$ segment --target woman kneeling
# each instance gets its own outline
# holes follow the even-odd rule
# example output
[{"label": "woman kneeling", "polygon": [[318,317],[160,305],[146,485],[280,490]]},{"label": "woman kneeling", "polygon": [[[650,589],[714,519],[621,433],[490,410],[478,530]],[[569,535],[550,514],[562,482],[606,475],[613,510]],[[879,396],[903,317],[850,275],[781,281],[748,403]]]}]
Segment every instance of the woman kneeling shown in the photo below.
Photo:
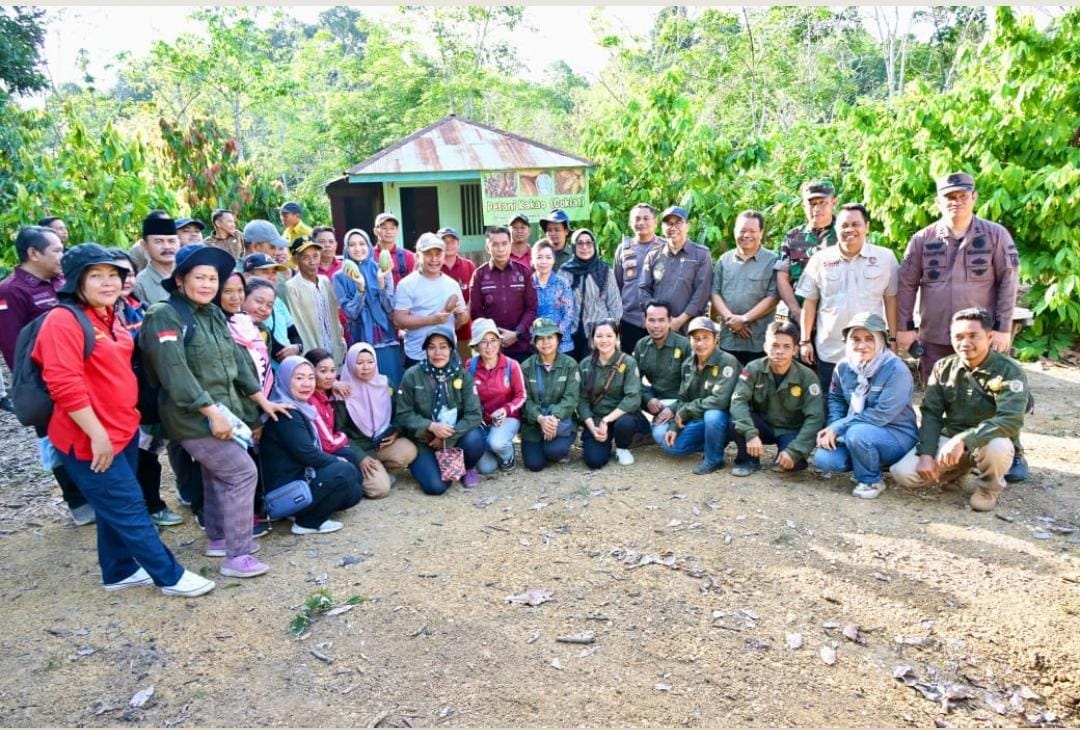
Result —
[{"label": "woman kneeling", "polygon": [[526,381],[526,399],[521,435],[521,445],[524,464],[531,471],[540,471],[550,462],[564,462],[569,460],[569,453],[577,428],[574,418],[580,395],[581,378],[576,361],[568,355],[560,352],[562,333],[555,321],[538,317],[531,327],[531,338],[536,354],[526,360],[522,366]]},{"label": "woman kneeling", "polygon": [[315,367],[302,356],[289,356],[281,363],[278,373],[278,401],[294,406],[292,418],[266,422],[260,447],[264,483],[268,492],[296,480],[307,480],[312,494],[312,504],[294,515],[293,534],[328,533],[342,529],[342,523],[328,518],[333,512],[347,509],[357,504],[362,497],[359,472],[354,464],[356,457],[346,445],[333,454],[324,450],[317,429],[318,414],[310,401],[316,390]]},{"label": "woman kneeling", "polygon": [[641,406],[641,381],[636,361],[630,356],[619,351],[618,324],[613,320],[602,320],[595,325],[592,334],[592,354],[579,364],[582,385],[577,414],[585,426],[582,433],[583,459],[590,469],[601,469],[610,459],[613,442],[617,460],[620,465],[631,465],[635,461],[629,449],[637,426],[636,416]]},{"label": "woman kneeling", "polygon": [[472,487],[480,482],[475,467],[486,450],[486,442],[481,427],[481,408],[473,377],[463,368],[455,348],[456,337],[453,330],[445,324],[433,327],[423,342],[424,359],[406,371],[400,387],[397,421],[403,432],[415,439],[419,455],[408,468],[425,493],[436,495],[444,493],[455,479],[460,478],[464,486]]}]

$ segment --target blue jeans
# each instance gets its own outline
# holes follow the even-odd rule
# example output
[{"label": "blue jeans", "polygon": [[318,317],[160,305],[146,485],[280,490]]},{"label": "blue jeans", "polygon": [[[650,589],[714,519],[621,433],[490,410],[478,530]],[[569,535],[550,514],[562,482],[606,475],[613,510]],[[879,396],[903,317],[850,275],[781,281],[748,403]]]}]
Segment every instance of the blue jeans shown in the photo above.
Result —
[{"label": "blue jeans", "polygon": [[78,459],[72,454],[59,453],[64,467],[96,513],[98,557],[104,583],[109,584],[126,579],[142,566],[158,586],[175,585],[183,573],[183,568],[160,539],[157,529],[150,519],[136,473],[138,458],[138,434],[122,451],[116,454],[110,467],[102,473],[92,472],[90,461]]},{"label": "blue jeans", "polygon": [[[442,480],[440,471],[434,451],[426,444],[418,441],[416,445],[418,453],[417,457],[408,467],[410,472],[425,493],[431,495],[441,495],[451,486],[451,482]],[[482,428],[476,427],[465,433],[457,442],[456,447],[463,449],[465,466],[469,469],[475,467],[487,449],[487,445]]]},{"label": "blue jeans", "polygon": [[675,456],[682,456],[702,452],[704,461],[713,467],[724,464],[724,449],[728,440],[727,435],[730,418],[728,411],[713,409],[705,411],[704,418],[687,423],[677,436],[673,446],[667,446],[663,438],[656,439],[658,426],[653,431],[654,439],[665,453]]},{"label": "blue jeans", "polygon": [[568,458],[575,435],[557,437],[549,441],[528,441],[523,439],[521,443],[522,456],[526,469],[535,472],[543,470],[550,462],[556,462]]},{"label": "blue jeans", "polygon": [[[769,423],[764,419],[763,415],[757,412],[751,412],[751,416],[756,429],[763,444],[769,445],[776,444],[778,452],[784,450],[796,437],[798,433],[777,434]],[[735,441],[737,452],[734,463],[738,465],[745,464],[760,464],[760,459],[756,457],[750,457],[746,449],[746,439],[737,432],[732,421],[728,427],[728,439]],[[806,468],[806,459],[799,459],[796,463],[796,468]]]},{"label": "blue jeans", "polygon": [[494,472],[500,463],[504,463],[514,456],[514,445],[513,441],[520,428],[520,420],[512,418],[506,418],[500,426],[491,425],[483,426],[487,446],[487,450],[476,465],[478,472],[482,474],[489,474]]},{"label": "blue jeans", "polygon": [[813,458],[816,468],[828,472],[842,472],[853,471],[856,479],[860,484],[873,484],[881,481],[883,468],[889,467],[900,460],[914,444],[914,440],[909,437],[899,439],[892,429],[865,424],[857,424],[850,427],[843,436],[844,444],[838,444],[835,450],[817,449]]}]

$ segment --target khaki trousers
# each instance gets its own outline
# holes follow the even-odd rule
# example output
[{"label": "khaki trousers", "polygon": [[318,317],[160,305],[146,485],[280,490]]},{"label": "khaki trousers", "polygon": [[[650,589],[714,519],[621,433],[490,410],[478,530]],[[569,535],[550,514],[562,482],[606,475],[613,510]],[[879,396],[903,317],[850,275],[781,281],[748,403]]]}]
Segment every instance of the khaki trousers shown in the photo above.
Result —
[{"label": "khaki trousers", "polygon": [[[977,486],[995,494],[1000,493],[1004,488],[1006,483],[1004,477],[1012,465],[1014,450],[1012,442],[1004,438],[995,438],[983,447],[970,451],[966,450],[955,467],[940,470],[940,482],[944,483],[962,476],[973,467],[978,471]],[[913,448],[899,461],[890,468],[890,473],[897,484],[910,489],[924,488],[934,485],[917,474],[916,469],[919,457]],[[939,448],[950,439],[943,436],[939,438]]]},{"label": "khaki trousers", "polygon": [[377,463],[373,477],[365,478],[363,484],[364,497],[371,499],[378,499],[387,496],[390,490],[390,476],[387,469],[395,470],[406,468],[417,458],[417,450],[415,445],[407,438],[400,436],[392,444],[379,449],[375,456]]}]

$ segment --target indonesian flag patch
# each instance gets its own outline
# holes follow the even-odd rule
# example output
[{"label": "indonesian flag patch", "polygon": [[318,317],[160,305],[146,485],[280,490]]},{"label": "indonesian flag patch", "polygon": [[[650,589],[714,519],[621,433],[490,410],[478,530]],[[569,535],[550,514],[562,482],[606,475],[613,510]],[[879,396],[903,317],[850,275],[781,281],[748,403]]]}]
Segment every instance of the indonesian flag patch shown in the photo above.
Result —
[{"label": "indonesian flag patch", "polygon": [[178,338],[176,330],[163,330],[158,333],[159,343],[172,342],[177,342]]}]

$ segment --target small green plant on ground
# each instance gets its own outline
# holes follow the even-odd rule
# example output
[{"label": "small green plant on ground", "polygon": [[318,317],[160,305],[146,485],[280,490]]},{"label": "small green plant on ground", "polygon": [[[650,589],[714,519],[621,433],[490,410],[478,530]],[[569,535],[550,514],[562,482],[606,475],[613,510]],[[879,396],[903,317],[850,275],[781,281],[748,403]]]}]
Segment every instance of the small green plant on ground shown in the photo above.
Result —
[{"label": "small green plant on ground", "polygon": [[[298,613],[290,623],[288,628],[289,632],[295,636],[301,636],[314,622],[319,617],[326,614],[336,607],[332,596],[329,590],[325,588],[320,588],[303,602]],[[352,606],[362,604],[364,600],[363,596],[354,595],[347,599],[341,606]]]}]

